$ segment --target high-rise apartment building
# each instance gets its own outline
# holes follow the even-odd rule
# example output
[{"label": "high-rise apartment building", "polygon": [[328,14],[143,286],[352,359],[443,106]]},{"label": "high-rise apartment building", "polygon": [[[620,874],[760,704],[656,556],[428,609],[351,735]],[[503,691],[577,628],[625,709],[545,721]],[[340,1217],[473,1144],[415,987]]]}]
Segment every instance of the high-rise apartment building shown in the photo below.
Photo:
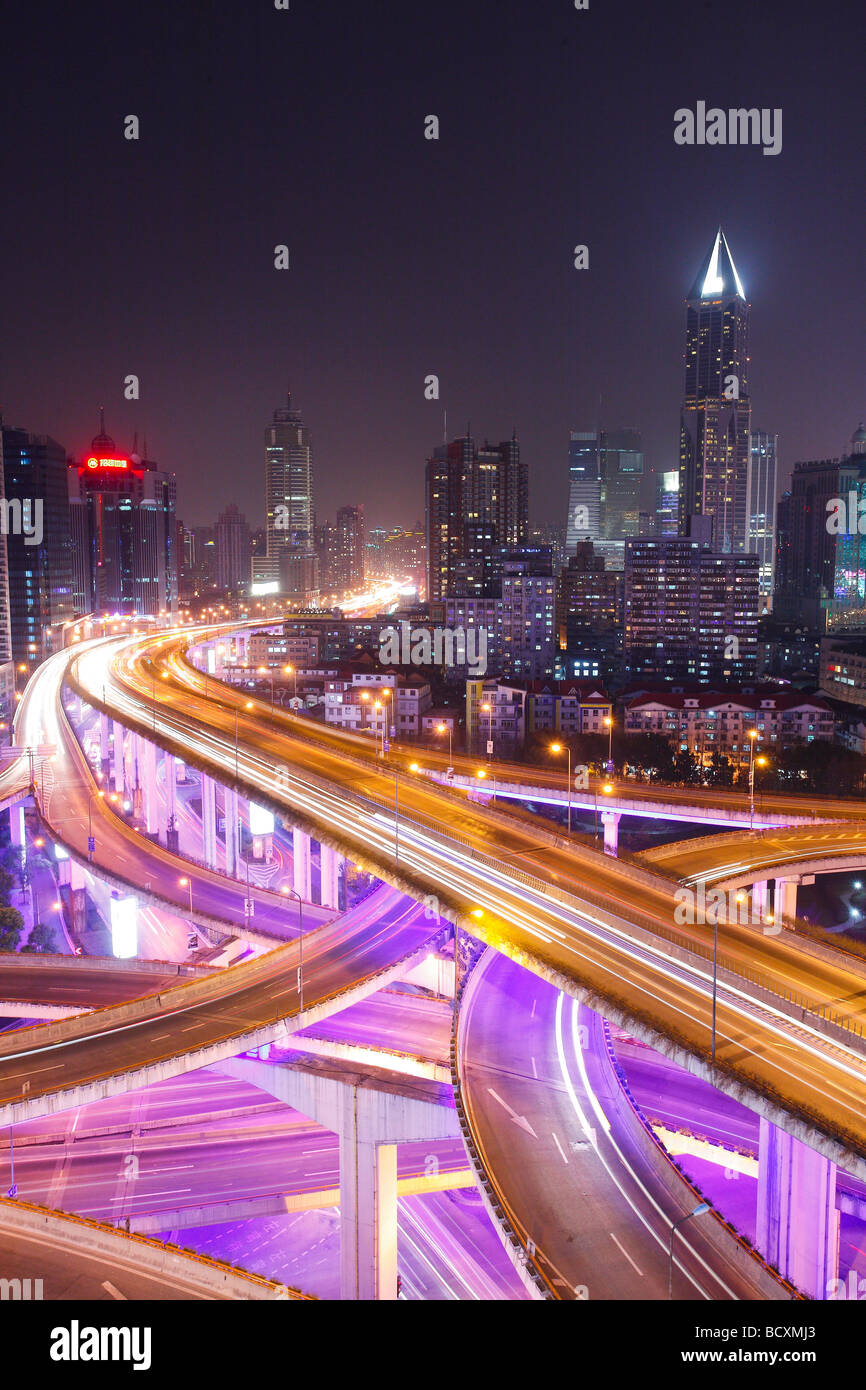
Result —
[{"label": "high-rise apartment building", "polygon": [[750,449],[749,350],[749,307],[724,234],[720,228],[688,295],[685,366],[685,393],[681,412],[680,531],[685,533],[689,516],[700,515],[712,519],[714,549],[721,553],[744,553],[748,545],[748,484]]},{"label": "high-rise apartment building", "polygon": [[778,435],[754,429],[750,434],[750,456],[748,490],[748,526],[747,549],[759,556],[759,590],[762,609],[772,607],[775,563],[776,500]]},{"label": "high-rise apartment building", "polygon": [[365,558],[366,536],[363,505],[346,505],[337,510],[332,557],[332,583],[337,592],[350,592],[363,586],[365,575]]},{"label": "high-rise apartment building", "polygon": [[56,627],[74,617],[70,514],[67,480],[66,450],[50,437],[33,435],[24,430],[2,427],[5,502],[3,516],[6,539],[10,623],[13,661],[30,669],[52,650]]},{"label": "high-rise apartment building", "polygon": [[249,587],[251,575],[251,561],[250,530],[245,517],[232,502],[219,516],[214,527],[216,574],[216,585],[218,589],[228,591]]},{"label": "high-rise apartment building", "polygon": [[670,538],[637,538],[626,541],[623,656],[626,679],[632,682],[655,679],[736,685],[754,677],[756,666],[758,602],[758,556],[746,554],[719,554],[704,540],[691,537]]},{"label": "high-rise apartment building", "polygon": [[468,435],[437,447],[426,463],[426,481],[428,600],[437,601],[451,594],[457,581],[471,593],[498,583],[500,558],[505,549],[525,544],[528,527],[528,476],[516,436],[497,445],[479,445]]}]

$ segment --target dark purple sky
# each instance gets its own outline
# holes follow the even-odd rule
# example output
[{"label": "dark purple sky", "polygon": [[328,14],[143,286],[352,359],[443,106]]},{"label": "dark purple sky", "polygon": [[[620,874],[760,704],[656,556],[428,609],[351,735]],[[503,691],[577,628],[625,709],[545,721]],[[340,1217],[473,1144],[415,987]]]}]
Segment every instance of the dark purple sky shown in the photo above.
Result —
[{"label": "dark purple sky", "polygon": [[[267,0],[153,0],[138,4],[9,3],[3,33],[0,399],[7,423],[53,434],[74,452],[87,447],[104,401],[109,432],[129,448],[134,428],[147,431],[150,454],[179,474],[180,513],[188,523],[208,522],[232,499],[257,523],[263,517],[262,430],[288,381],[314,435],[319,520],[345,502],[364,501],[372,524],[410,522],[423,513],[423,463],[448,411],[449,432],[504,438],[516,425],[529,466],[535,519],[560,520],[566,507],[567,430],[603,424],[641,427],[652,468],[676,466],[686,292],[721,220],[752,306],[752,423],[780,432],[783,463],[838,453],[866,410],[863,197],[866,92],[862,79],[863,11],[850,0],[806,7],[773,0],[678,4],[596,0],[582,13],[568,0],[340,3],[294,0],[286,13]],[[783,152],[770,158],[758,148],[680,148],[673,143],[674,110],[696,104],[783,108]],[[589,244],[590,271],[572,269],[572,246]],[[140,375],[141,401],[123,401],[125,374]],[[273,270],[273,246],[290,245],[291,270]],[[440,376],[442,401],[424,401],[423,378]],[[123,117],[140,116],[141,140],[123,140]],[[422,138],[427,113],[440,116],[439,143]]]}]

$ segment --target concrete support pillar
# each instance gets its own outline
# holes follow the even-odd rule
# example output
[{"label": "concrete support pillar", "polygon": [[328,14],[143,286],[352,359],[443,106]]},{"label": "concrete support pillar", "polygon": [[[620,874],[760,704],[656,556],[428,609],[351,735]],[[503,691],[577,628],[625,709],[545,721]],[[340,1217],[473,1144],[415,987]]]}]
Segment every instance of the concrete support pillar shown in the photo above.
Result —
[{"label": "concrete support pillar", "polygon": [[321,906],[339,910],[340,904],[340,886],[341,872],[344,861],[343,856],[323,843],[320,847],[321,888]]},{"label": "concrete support pillar", "polygon": [[122,796],[125,789],[125,763],[124,759],[125,743],[125,729],[116,719],[113,723],[113,770],[114,790]]},{"label": "concrete support pillar", "polygon": [[140,767],[143,797],[143,812],[147,834],[153,835],[157,833],[159,828],[159,800],[157,792],[157,774],[156,749],[153,743],[143,740],[142,745]]},{"label": "concrete support pillar", "polygon": [[26,839],[24,811],[24,802],[18,802],[9,807],[10,838],[13,848],[24,850]]},{"label": "concrete support pillar", "polygon": [[776,878],[774,892],[774,914],[777,922],[783,919],[793,920],[796,916],[798,886],[800,881],[799,876],[786,876],[784,877]]},{"label": "concrete support pillar", "polygon": [[239,865],[239,830],[238,807],[238,792],[232,789],[226,789],[224,802],[225,808],[225,850],[226,872],[233,877],[237,874]]},{"label": "concrete support pillar", "polygon": [[293,841],[293,885],[295,892],[299,893],[302,899],[310,902],[312,893],[311,880],[311,848],[310,837],[303,831],[293,827],[292,835]]},{"label": "concrete support pillar", "polygon": [[75,860],[69,859],[70,871],[69,883],[72,890],[75,891],[84,890],[86,887],[86,876],[84,870]]},{"label": "concrete support pillar", "polygon": [[217,867],[216,816],[215,783],[209,775],[201,774],[201,781],[202,821],[203,835],[203,855],[205,866],[213,869]]},{"label": "concrete support pillar", "polygon": [[839,1216],[836,1206],[836,1164],[762,1117],[760,1121],[759,1159],[759,1177],[756,1244],[759,1252],[802,1292],[812,1299],[826,1300],[833,1281],[838,1278]]},{"label": "concrete support pillar", "polygon": [[100,756],[103,763],[109,760],[110,752],[110,722],[107,715],[100,713],[99,716],[100,740]]},{"label": "concrete support pillar", "polygon": [[395,1144],[381,1144],[359,1139],[356,1127],[350,1124],[340,1138],[341,1296],[343,1300],[392,1300],[397,1298],[397,1149]]},{"label": "concrete support pillar", "polygon": [[616,856],[618,847],[618,827],[621,817],[621,812],[610,810],[605,810],[600,813],[604,831],[604,852]]},{"label": "concrete support pillar", "polygon": [[763,921],[767,913],[768,907],[768,880],[763,880],[753,884],[751,889],[752,911],[753,920]]}]

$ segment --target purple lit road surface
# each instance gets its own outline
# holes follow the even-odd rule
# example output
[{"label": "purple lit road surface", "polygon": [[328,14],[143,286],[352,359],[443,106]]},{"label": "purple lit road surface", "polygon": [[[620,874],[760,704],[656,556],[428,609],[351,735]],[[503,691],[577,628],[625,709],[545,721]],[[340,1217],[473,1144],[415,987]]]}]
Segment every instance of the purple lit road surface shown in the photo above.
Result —
[{"label": "purple lit road surface", "polygon": [[[756,1113],[719,1092],[707,1082],[682,1069],[652,1049],[616,1029],[614,1038],[617,1056],[627,1076],[630,1089],[649,1121],[686,1140],[690,1137],[718,1146],[717,1161],[692,1153],[678,1152],[675,1158],[684,1171],[734,1227],[754,1242],[756,1229],[758,1186],[757,1175],[735,1171],[723,1145],[758,1160],[759,1119]],[[839,1275],[844,1281],[852,1269],[860,1276],[866,1276],[866,1221],[842,1208],[840,1224]],[[866,1185],[840,1168],[837,1172],[837,1191],[843,1197],[862,1202],[866,1212]],[[676,1137],[671,1144],[679,1150]]]},{"label": "purple lit road surface", "polygon": [[[205,1228],[188,1225],[201,1205],[213,1202],[326,1193],[340,1186],[337,1137],[253,1087],[209,1069],[118,1097],[15,1127],[16,1175],[23,1198],[114,1222],[151,1213],[184,1213],[184,1224],[161,1233],[203,1253],[220,1254],[262,1274],[274,1269],[307,1291],[331,1298],[339,1295],[339,1217],[334,1207],[240,1219]],[[400,1198],[400,1262],[404,1296],[430,1298],[510,1298],[524,1295],[474,1189]],[[460,1140],[398,1146],[399,1178],[421,1177],[435,1164],[440,1172],[466,1169],[466,1159]],[[0,1132],[0,1182],[8,1181],[8,1131]]]},{"label": "purple lit road surface", "polygon": [[[462,1087],[470,1124],[481,1145],[483,1160],[523,1238],[534,1243],[540,1263],[559,1297],[574,1298],[576,1288],[588,1289],[589,1299],[667,1299],[669,1229],[672,1219],[681,1215],[655,1181],[628,1134],[606,1128],[611,1076],[581,1032],[577,1018],[593,1020],[593,1015],[502,956],[486,956],[480,986],[471,990],[461,1025]],[[754,1297],[754,1290],[727,1268],[721,1270],[694,1221],[678,1240],[678,1261],[674,1279],[674,1299]]]}]

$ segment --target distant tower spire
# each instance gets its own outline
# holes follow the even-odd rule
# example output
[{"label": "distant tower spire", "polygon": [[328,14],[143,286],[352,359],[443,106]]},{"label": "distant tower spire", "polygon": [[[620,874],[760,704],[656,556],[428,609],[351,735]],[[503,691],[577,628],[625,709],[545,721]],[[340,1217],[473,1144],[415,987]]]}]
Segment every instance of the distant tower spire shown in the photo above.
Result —
[{"label": "distant tower spire", "polygon": [[448,441],[447,436],[447,408],[443,408],[443,444],[447,444]]},{"label": "distant tower spire", "polygon": [[100,422],[99,429],[99,433],[104,436],[105,432],[104,417],[104,406],[100,405],[99,410]]}]

